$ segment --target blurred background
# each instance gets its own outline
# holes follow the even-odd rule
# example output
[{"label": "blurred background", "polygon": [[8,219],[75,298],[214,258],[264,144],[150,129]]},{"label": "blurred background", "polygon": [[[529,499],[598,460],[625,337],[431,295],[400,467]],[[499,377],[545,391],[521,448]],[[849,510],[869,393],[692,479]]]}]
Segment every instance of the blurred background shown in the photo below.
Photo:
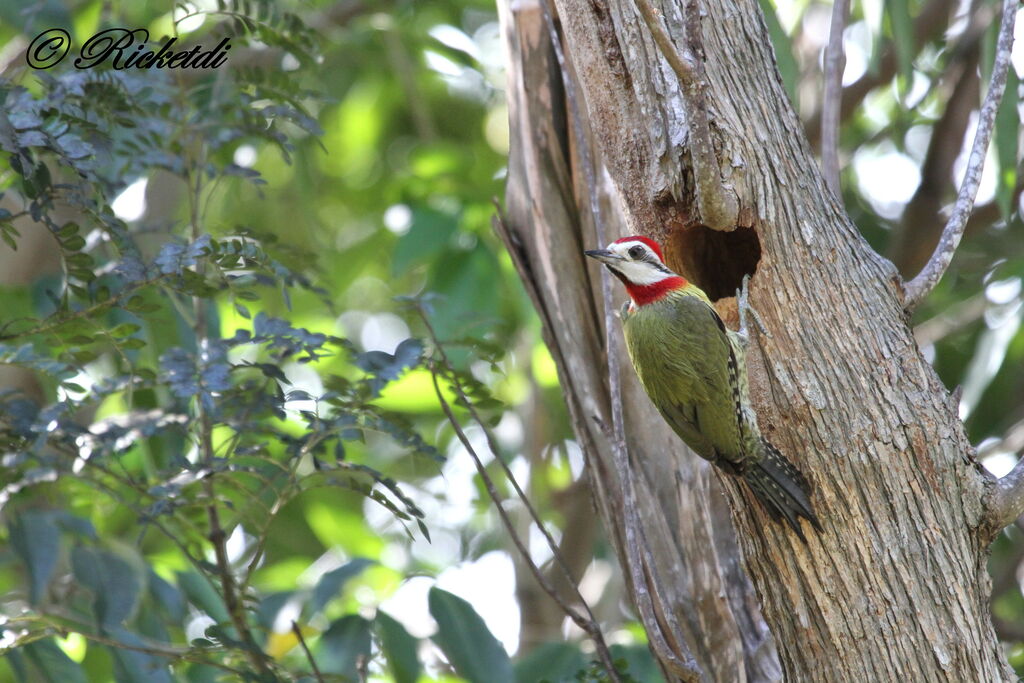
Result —
[{"label": "blurred background", "polygon": [[[6,81],[8,118],[16,113],[15,85],[37,99],[57,90],[44,79],[75,76],[70,60],[45,73],[27,68],[24,57],[32,39],[45,28],[64,27],[76,46],[105,26],[146,27],[154,38],[176,32],[183,43],[205,43],[243,15],[268,24],[288,11],[318,35],[278,32],[308,49],[309,59],[244,25],[225,66],[211,72],[113,73],[108,78],[165,109],[139,109],[135,121],[155,117],[148,154],[114,145],[94,183],[109,201],[108,223],[122,225],[147,263],[175,236],[186,235],[196,196],[202,199],[202,232],[222,239],[246,229],[322,293],[301,286],[287,296],[263,295],[239,309],[231,296],[210,296],[213,334],[229,338],[259,313],[286,318],[293,327],[349,340],[352,354],[395,354],[403,340],[428,336],[423,321],[396,297],[430,295],[428,316],[453,365],[480,384],[499,452],[493,452],[481,427],[465,420],[467,437],[497,480],[502,458],[528,492],[620,656],[636,680],[659,680],[590,501],[587,479],[539,323],[490,222],[503,192],[508,139],[501,36],[495,5],[485,0],[365,2],[349,0],[267,3],[67,1],[0,0],[0,74]],[[466,600],[513,662],[515,680],[570,679],[593,657],[592,646],[538,587],[511,545],[470,457],[441,411],[428,367],[420,364],[389,382],[372,404],[400,418],[444,458],[430,458],[389,435],[367,429],[344,443],[343,460],[368,466],[397,482],[422,515],[430,540],[362,491],[317,487],[287,498],[259,534],[245,516],[233,520],[226,546],[232,562],[244,567],[259,539],[266,539],[248,588],[269,617],[263,649],[273,657],[305,666],[291,620],[300,620],[312,645],[344,626],[363,644],[361,626],[388,614],[404,629],[418,665],[396,674],[394,640],[378,629],[365,636],[367,663],[342,662],[335,668],[374,680],[460,680],[429,594],[435,587]],[[961,178],[994,50],[999,4],[985,0],[854,1],[846,45],[841,142],[843,200],[866,239],[909,277],[917,273],[934,247]],[[983,466],[1000,476],[1024,453],[1024,227],[1022,211],[1020,75],[1024,75],[1024,17],[1019,16],[1013,66],[973,217],[950,271],[914,317],[915,336],[947,387],[962,387],[960,411]],[[48,601],[25,597],[39,574],[24,521],[43,511],[70,511],[121,557],[130,556],[184,596],[176,618],[165,618],[167,642],[190,643],[218,619],[179,578],[188,565],[172,542],[141,530],[139,518],[116,500],[64,479],[27,486],[31,463],[13,462],[1,477],[6,544],[0,550],[0,599],[7,624],[0,647],[25,646],[11,620]],[[193,106],[215,121],[218,111],[198,102],[227,78],[258,69],[284,78],[275,91],[309,117],[280,124],[288,146],[225,119],[207,129],[215,172],[205,193],[194,194],[175,165],[154,154],[176,134],[166,123]],[[0,166],[0,220],[17,228],[0,248],[0,324],[51,314],[52,296],[70,278],[66,251],[53,248],[54,231],[21,212],[27,191],[8,144]],[[100,348],[58,383],[9,354],[0,369],[0,392],[44,405],[79,400],[129,365],[158,365],[170,349],[195,344],[175,307],[161,300],[166,317],[136,319],[131,354]],[[761,0],[784,82],[815,146],[831,3]],[[0,680],[48,680],[69,661],[91,681],[132,679],[101,642],[50,625],[55,647],[0,662]],[[992,550],[993,616],[1015,666],[1024,674],[1024,525],[1004,531]],[[279,366],[292,392],[274,428],[293,436],[306,429],[313,399],[329,390],[338,365],[287,358]],[[127,476],[153,484],[158,473],[144,452],[166,436],[158,430],[116,450]],[[60,549],[45,577],[51,601],[72,577],[99,594],[65,556],[77,542],[62,529]],[[535,563],[547,568],[552,553],[520,504],[505,504]],[[77,223],[96,270],[115,262],[85,217],[57,203],[52,210]],[[124,391],[110,392],[87,409],[93,425],[133,412]],[[334,590],[311,612],[299,600],[327,578]],[[144,408],[164,411],[184,398],[155,389]],[[73,178],[75,167],[57,153],[49,173]],[[205,680],[206,668],[175,668],[183,680]],[[25,449],[8,431],[3,446],[9,457]],[[234,348],[231,360],[257,362],[261,354]],[[191,160],[187,143],[167,153]],[[98,318],[100,329],[123,322]],[[174,296],[206,296],[178,288]]]}]

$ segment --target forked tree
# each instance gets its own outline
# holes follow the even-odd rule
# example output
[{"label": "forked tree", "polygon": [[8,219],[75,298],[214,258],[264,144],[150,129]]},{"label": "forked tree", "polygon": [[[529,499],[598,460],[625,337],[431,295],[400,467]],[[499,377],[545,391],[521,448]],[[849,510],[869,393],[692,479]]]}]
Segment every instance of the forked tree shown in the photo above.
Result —
[{"label": "forked tree", "polygon": [[[991,624],[986,560],[991,540],[1024,510],[1024,469],[996,481],[979,466],[958,414],[958,399],[942,384],[914,341],[908,316],[939,279],[953,256],[974,201],[994,116],[1005,81],[1017,1],[1001,2],[1000,38],[966,175],[952,214],[921,274],[905,281],[891,262],[871,250],[836,195],[835,129],[840,105],[841,42],[834,40],[826,56],[822,170],[781,82],[762,11],[755,0],[597,0],[499,1],[508,61],[511,152],[505,214],[497,224],[541,318],[588,467],[594,497],[656,656],[669,680],[978,681],[1015,680]],[[706,291],[726,320],[737,322],[735,294],[745,275],[751,276],[749,298],[763,329],[754,324],[748,358],[752,397],[764,433],[810,477],[823,534],[810,533],[807,543],[767,517],[747,493],[688,451],[651,406],[628,365],[614,312],[623,296],[582,253],[630,232],[661,240],[669,266]],[[838,1],[832,35],[841,35],[846,8]]]}]

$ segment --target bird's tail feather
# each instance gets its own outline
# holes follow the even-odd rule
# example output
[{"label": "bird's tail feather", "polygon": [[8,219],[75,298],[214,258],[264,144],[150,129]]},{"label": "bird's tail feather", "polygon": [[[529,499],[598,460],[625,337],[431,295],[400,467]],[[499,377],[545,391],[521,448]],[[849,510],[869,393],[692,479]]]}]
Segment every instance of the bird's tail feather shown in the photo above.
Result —
[{"label": "bird's tail feather", "polygon": [[806,518],[819,533],[822,529],[815,515],[810,501],[811,487],[805,476],[771,444],[767,440],[762,438],[762,456],[759,462],[747,468],[744,474],[744,478],[755,496],[775,520],[784,519],[804,542],[807,542],[799,522],[800,517]]}]

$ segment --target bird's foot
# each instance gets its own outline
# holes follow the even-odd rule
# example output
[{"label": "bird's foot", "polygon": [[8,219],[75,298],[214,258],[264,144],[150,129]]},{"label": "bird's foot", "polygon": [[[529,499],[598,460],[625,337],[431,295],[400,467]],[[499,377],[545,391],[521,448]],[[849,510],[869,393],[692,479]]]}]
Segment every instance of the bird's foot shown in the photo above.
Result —
[{"label": "bird's foot", "polygon": [[770,338],[771,336],[757,312],[749,303],[749,292],[748,285],[750,278],[749,274],[743,277],[741,288],[737,292],[737,305],[739,320],[739,328],[738,335],[745,349],[749,341],[749,330],[747,326],[747,315],[748,311],[755,323],[760,333],[765,336]]}]

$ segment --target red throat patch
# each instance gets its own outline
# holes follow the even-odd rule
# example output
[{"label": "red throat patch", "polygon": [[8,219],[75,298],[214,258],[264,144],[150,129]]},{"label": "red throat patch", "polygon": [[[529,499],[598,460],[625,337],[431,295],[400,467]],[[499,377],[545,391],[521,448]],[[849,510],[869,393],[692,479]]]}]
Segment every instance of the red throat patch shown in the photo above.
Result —
[{"label": "red throat patch", "polygon": [[685,287],[689,284],[686,279],[678,275],[674,275],[648,285],[640,285],[630,282],[622,275],[616,271],[612,271],[624,285],[635,306],[641,306],[656,302],[671,292]]}]

